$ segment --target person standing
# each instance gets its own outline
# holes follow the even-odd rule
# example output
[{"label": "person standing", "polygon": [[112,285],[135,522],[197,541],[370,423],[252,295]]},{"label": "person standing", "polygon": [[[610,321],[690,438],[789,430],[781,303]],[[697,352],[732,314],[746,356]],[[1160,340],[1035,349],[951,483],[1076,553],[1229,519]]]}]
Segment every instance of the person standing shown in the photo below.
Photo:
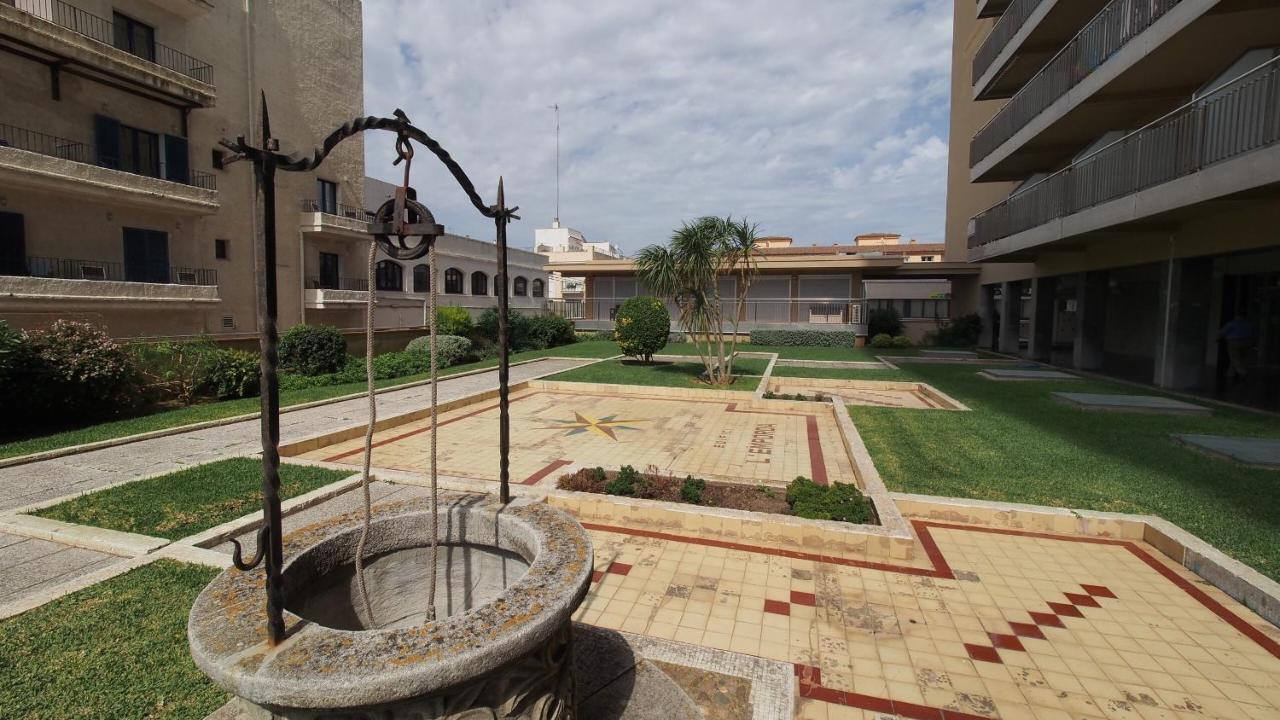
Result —
[{"label": "person standing", "polygon": [[1219,333],[1219,337],[1226,342],[1229,360],[1228,381],[1236,380],[1243,381],[1247,376],[1248,371],[1246,357],[1248,350],[1253,346],[1256,335],[1256,331],[1253,325],[1247,318],[1242,311],[1238,311],[1233,318],[1222,327]]}]

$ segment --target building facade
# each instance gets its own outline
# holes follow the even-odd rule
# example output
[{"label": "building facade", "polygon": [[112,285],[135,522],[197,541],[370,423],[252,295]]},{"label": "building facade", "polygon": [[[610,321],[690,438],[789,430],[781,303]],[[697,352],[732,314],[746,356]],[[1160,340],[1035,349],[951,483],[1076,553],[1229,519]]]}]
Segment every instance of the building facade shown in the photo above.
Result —
[{"label": "building facade", "polygon": [[[39,327],[61,317],[95,322],[116,337],[212,335],[244,338],[256,332],[254,285],[254,183],[248,163],[221,165],[220,138],[255,137],[260,126],[259,92],[268,98],[273,131],[285,152],[309,150],[340,123],[363,112],[361,3],[357,0],[292,0],[288,2],[213,2],[201,0],[0,0],[0,295],[0,319],[16,327]],[[344,209],[363,208],[363,138],[344,141],[317,172],[278,174],[277,220],[280,319],[285,328],[303,319],[306,310],[307,258],[351,230]]]},{"label": "building facade", "polygon": [[981,273],[955,287],[957,311],[978,310],[987,322],[987,343],[1006,352],[1164,387],[1270,407],[1280,406],[1280,2],[1273,0],[956,0],[955,6],[946,258],[980,264]]}]

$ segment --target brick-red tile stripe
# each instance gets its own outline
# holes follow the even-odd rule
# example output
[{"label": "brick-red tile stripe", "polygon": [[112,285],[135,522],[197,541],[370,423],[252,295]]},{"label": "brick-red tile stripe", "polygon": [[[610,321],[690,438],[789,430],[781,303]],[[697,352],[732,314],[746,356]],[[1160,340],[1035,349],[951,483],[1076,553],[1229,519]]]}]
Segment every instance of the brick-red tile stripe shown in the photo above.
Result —
[{"label": "brick-red tile stripe", "polygon": [[572,464],[572,461],[564,459],[559,459],[552,462],[548,465],[540,470],[534,473],[520,483],[524,485],[533,485],[540,481],[558,469]]},{"label": "brick-red tile stripe", "polygon": [[933,707],[853,692],[839,690],[822,685],[820,669],[795,662],[795,674],[799,679],[800,695],[804,698],[917,720],[991,720],[990,718],[954,710]]},{"label": "brick-red tile stripe", "polygon": [[829,481],[818,426],[817,418],[814,414],[780,411],[774,411],[759,409],[737,409],[737,403],[728,403],[725,408],[726,412],[735,413],[772,415],[802,417],[806,418],[806,433],[808,444],[809,457],[811,465],[812,480],[819,485],[828,485]]},{"label": "brick-red tile stripe", "polygon": [[[377,448],[387,444],[430,431],[432,426],[428,425],[425,427],[406,432],[372,443],[372,448]],[[442,427],[455,422],[470,418],[488,411],[499,408],[499,404],[493,404],[465,414],[437,423],[437,427]],[[355,449],[324,458],[328,462],[334,462],[364,452],[363,444]],[[538,393],[518,396],[510,399],[509,404],[530,397]]]}]

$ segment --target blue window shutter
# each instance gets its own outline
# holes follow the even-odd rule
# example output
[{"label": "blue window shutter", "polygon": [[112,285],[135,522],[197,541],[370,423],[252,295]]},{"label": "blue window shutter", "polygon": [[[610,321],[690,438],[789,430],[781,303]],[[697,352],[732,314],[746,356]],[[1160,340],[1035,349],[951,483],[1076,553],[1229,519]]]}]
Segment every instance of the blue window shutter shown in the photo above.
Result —
[{"label": "blue window shutter", "polygon": [[115,169],[120,167],[120,123],[113,118],[102,115],[94,115],[94,131],[96,162],[99,166]]},{"label": "blue window shutter", "polygon": [[188,142],[186,138],[167,134],[163,136],[165,165],[163,173],[164,179],[171,181],[185,184],[189,183],[189,165]]}]

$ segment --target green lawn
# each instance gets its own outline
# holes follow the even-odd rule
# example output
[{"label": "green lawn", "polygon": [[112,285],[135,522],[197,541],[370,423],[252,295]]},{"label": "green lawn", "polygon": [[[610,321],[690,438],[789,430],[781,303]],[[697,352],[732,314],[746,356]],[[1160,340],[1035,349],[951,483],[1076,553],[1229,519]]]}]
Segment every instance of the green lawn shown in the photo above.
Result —
[{"label": "green lawn", "polygon": [[[754,352],[777,353],[780,358],[789,359],[812,360],[854,361],[874,361],[877,355],[919,355],[917,348],[893,349],[862,347],[775,346],[739,343],[737,347],[738,352]],[[692,343],[669,343],[660,354],[683,355],[697,355]]]},{"label": "green lawn", "polygon": [[[574,369],[546,378],[557,381],[618,384],[705,389],[718,389],[754,392],[761,378],[753,375],[739,375],[732,385],[725,387],[713,387],[701,381],[700,376],[704,371],[703,365],[695,362],[657,363],[653,365],[645,365],[629,360],[611,360]],[[760,360],[744,360],[735,362],[734,371],[762,372],[767,363]]]},{"label": "green lawn", "polygon": [[186,631],[188,612],[198,593],[218,574],[216,569],[160,560],[62,598],[34,610],[0,622],[0,707],[5,720],[58,720],[74,718],[146,718],[156,720],[200,720],[225,703],[229,697],[197,669],[189,655]]},{"label": "green lawn", "polygon": [[[0,458],[13,457],[187,425],[237,416],[258,411],[261,402],[256,397],[207,403],[131,418],[100,423],[87,427],[0,443]],[[550,356],[602,358],[618,354],[616,344],[606,341],[585,341],[576,344],[545,350],[529,351],[512,355],[511,361],[516,362]],[[287,391],[281,392],[281,405],[285,407],[339,397],[365,391],[365,382]],[[445,377],[473,370],[496,367],[498,360],[492,359],[448,368],[440,374]],[[384,388],[427,379],[428,373],[418,374],[375,382],[377,387]]]},{"label": "green lawn", "polygon": [[1168,435],[1181,432],[1229,435],[1280,437],[1280,422],[1270,416],[1216,407],[1212,417],[1086,412],[1052,401],[1051,390],[1129,394],[1158,394],[1154,390],[1101,381],[994,382],[975,375],[980,366],[912,364],[899,371],[838,371],[791,369],[825,377],[920,380],[931,384],[972,408],[972,412],[923,411],[853,406],[849,410],[889,488],[918,493],[1163,516],[1272,578],[1280,579],[1280,476],[1275,471],[1247,468],[1175,445]]},{"label": "green lawn", "polygon": [[[87,494],[38,511],[32,514],[62,521],[177,540],[245,515],[261,507],[261,467],[258,460],[250,458],[231,458]],[[294,497],[347,477],[351,473],[321,468],[283,464],[280,469],[282,499]]]}]

